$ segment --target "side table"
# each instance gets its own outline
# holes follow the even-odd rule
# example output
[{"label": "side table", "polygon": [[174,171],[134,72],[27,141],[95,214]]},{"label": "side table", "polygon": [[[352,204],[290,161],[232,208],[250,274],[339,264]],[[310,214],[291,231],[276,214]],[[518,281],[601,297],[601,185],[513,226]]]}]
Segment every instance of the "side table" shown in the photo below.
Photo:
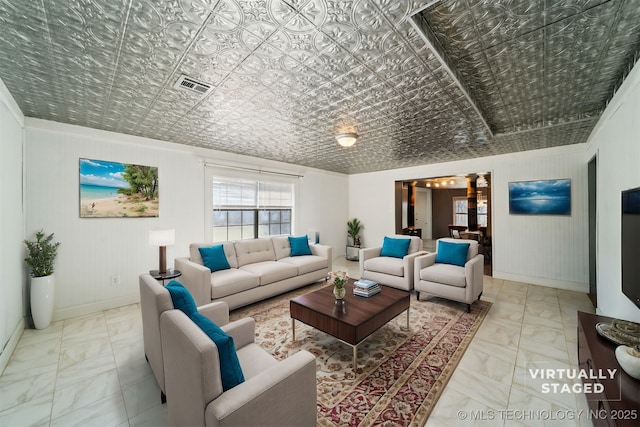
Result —
[{"label": "side table", "polygon": [[182,274],[179,270],[173,269],[167,269],[167,271],[163,273],[161,273],[157,270],[151,270],[149,273],[153,278],[159,281],[162,281],[163,287],[165,283],[165,279],[166,280],[174,279],[181,276]]},{"label": "side table", "polygon": [[[578,359],[579,369],[588,374],[589,378],[582,377],[582,383],[595,389],[595,383],[601,388],[600,392],[592,392],[585,395],[589,408],[589,416],[594,426],[619,426],[638,426],[638,418],[640,414],[640,382],[623,371],[616,358],[615,351],[617,345],[599,335],[596,329],[597,323],[610,323],[614,318],[578,311]],[[597,375],[600,373],[614,371],[613,377]]]},{"label": "side table", "polygon": [[352,261],[357,261],[359,260],[359,256],[360,246],[352,245],[347,245],[346,248],[346,259]]}]

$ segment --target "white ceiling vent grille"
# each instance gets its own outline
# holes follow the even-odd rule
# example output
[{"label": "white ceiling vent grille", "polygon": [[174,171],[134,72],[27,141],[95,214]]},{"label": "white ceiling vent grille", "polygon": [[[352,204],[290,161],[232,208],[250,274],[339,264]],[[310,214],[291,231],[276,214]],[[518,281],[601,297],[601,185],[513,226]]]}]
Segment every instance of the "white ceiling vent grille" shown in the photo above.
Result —
[{"label": "white ceiling vent grille", "polygon": [[182,74],[178,79],[174,85],[174,88],[181,89],[193,93],[200,95],[205,95],[212,87],[212,85],[199,81],[195,79]]}]

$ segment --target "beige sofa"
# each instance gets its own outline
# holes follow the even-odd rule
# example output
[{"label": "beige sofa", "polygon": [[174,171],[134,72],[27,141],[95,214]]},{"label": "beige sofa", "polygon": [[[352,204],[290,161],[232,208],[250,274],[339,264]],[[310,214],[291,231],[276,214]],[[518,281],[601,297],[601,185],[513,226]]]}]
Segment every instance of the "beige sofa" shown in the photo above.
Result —
[{"label": "beige sofa", "polygon": [[398,235],[386,236],[397,239],[410,239],[410,241],[407,255],[402,258],[398,258],[386,256],[381,256],[382,246],[371,248],[361,249],[359,262],[361,278],[371,280],[381,284],[409,291],[413,289],[414,281],[414,259],[418,256],[425,253],[422,249],[422,240],[416,236]]},{"label": "beige sofa", "polygon": [[464,239],[440,238],[437,243],[444,242],[459,244],[468,243],[466,261],[463,266],[436,262],[437,252],[432,253],[416,258],[414,268],[415,287],[417,300],[420,300],[420,293],[423,292],[467,304],[467,311],[470,312],[471,305],[476,299],[480,299],[483,291],[483,280],[484,258],[479,252],[479,245],[477,241]]},{"label": "beige sofa", "polygon": [[230,268],[212,272],[204,264],[198,248],[215,246],[215,243],[191,243],[190,248],[190,257],[175,258],[175,268],[183,272],[179,280],[191,293],[198,306],[215,301],[225,301],[232,310],[312,283],[326,278],[332,266],[332,250],[330,246],[322,245],[310,245],[312,255],[290,256],[290,246],[288,236],[271,236],[273,237],[226,242],[222,244]]}]

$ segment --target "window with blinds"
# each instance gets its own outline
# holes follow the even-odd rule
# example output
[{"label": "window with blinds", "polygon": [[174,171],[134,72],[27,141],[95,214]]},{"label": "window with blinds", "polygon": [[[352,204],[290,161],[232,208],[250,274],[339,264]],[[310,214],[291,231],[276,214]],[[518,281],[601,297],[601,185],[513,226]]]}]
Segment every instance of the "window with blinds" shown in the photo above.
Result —
[{"label": "window with blinds", "polygon": [[[468,212],[467,197],[453,197],[453,225],[467,226],[468,222],[467,218]],[[477,199],[477,220],[478,226],[487,226],[487,208],[486,197],[480,192],[478,192]]]},{"label": "window with blinds", "polygon": [[214,178],[212,187],[213,195],[213,241],[218,242],[246,239],[282,234],[291,234],[292,226],[292,213],[294,201],[294,185],[289,183]]}]

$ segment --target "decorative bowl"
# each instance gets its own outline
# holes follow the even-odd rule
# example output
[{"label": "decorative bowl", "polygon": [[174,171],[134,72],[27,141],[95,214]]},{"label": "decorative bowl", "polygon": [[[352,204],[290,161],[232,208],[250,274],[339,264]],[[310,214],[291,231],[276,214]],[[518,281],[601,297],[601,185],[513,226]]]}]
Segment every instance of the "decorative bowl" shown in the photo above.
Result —
[{"label": "decorative bowl", "polygon": [[615,352],[616,358],[618,362],[624,371],[630,376],[636,379],[640,379],[640,346],[633,347],[629,347],[625,345],[621,345],[616,348]]},{"label": "decorative bowl", "polygon": [[615,337],[617,342],[620,344],[624,344],[632,347],[640,344],[640,324],[619,319],[614,319],[611,323],[608,331],[611,336]]}]

